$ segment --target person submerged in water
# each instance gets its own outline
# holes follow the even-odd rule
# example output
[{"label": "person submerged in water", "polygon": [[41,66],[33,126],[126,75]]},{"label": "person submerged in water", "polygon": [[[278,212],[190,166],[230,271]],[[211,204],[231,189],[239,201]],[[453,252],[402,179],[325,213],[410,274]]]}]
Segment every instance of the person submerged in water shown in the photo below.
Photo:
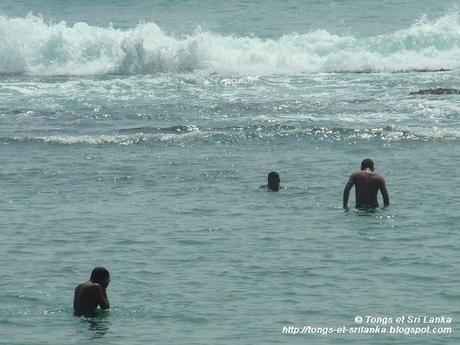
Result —
[{"label": "person submerged in water", "polygon": [[110,282],[110,276],[108,270],[103,267],[95,267],[93,270],[89,281],[80,284],[76,287],[74,295],[74,315],[79,316],[89,316],[96,310],[98,306],[102,309],[109,309],[110,306],[107,295],[106,290]]},{"label": "person submerged in water", "polygon": [[351,175],[345,187],[343,197],[343,208],[348,209],[349,194],[351,189],[355,184],[356,200],[356,208],[377,208],[379,205],[377,198],[378,191],[380,190],[383,198],[384,206],[389,206],[389,197],[384,178],[374,172],[374,162],[370,159],[364,159],[361,164],[361,171],[356,172]]},{"label": "person submerged in water", "polygon": [[280,177],[278,173],[274,171],[273,171],[269,173],[267,179],[267,185],[263,185],[259,188],[265,188],[270,191],[279,191],[280,187]]}]

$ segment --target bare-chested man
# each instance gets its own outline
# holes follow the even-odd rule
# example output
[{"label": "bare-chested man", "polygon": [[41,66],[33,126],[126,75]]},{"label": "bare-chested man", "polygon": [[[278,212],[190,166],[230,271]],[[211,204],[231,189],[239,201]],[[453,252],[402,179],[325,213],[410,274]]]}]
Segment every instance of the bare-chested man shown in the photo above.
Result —
[{"label": "bare-chested man", "polygon": [[353,173],[350,177],[348,182],[345,187],[343,197],[343,206],[346,210],[348,207],[349,194],[351,189],[355,184],[356,198],[356,208],[377,208],[379,205],[377,198],[378,191],[380,190],[383,198],[384,206],[389,206],[389,197],[384,178],[378,175],[374,171],[374,162],[370,159],[364,159],[361,164],[361,171]]},{"label": "bare-chested man", "polygon": [[107,287],[110,282],[110,276],[108,271],[103,267],[95,267],[93,270],[89,281],[80,284],[76,287],[74,297],[74,315],[79,316],[91,316],[92,312],[94,312],[98,306],[102,309],[109,309],[110,307],[106,291]]}]

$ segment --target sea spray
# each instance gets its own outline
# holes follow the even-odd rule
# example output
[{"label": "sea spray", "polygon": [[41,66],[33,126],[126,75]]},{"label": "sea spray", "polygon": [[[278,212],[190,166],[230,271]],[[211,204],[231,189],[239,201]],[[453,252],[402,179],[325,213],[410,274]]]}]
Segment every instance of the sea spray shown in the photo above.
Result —
[{"label": "sea spray", "polygon": [[344,72],[399,72],[456,69],[460,67],[460,28],[459,13],[453,12],[433,21],[423,18],[406,29],[383,35],[367,37],[339,36],[320,30],[302,34],[290,33],[275,39],[264,39],[256,37],[226,36],[203,30],[198,30],[182,36],[167,34],[154,23],[142,23],[128,30],[120,30],[110,26],[105,28],[79,23],[70,26],[65,23],[46,23],[41,18],[31,15],[21,18],[0,17],[0,74],[42,75],[84,75],[178,73],[199,70],[234,75],[257,75]]}]

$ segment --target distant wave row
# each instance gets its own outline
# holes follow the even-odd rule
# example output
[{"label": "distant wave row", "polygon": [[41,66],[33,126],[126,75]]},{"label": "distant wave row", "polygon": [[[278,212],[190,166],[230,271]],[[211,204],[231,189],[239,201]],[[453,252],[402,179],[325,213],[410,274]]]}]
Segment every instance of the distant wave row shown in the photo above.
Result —
[{"label": "distant wave row", "polygon": [[368,37],[339,36],[320,30],[303,34],[291,33],[275,39],[263,39],[255,37],[226,36],[200,30],[181,36],[168,35],[154,23],[142,23],[129,30],[119,30],[112,27],[101,28],[78,22],[70,26],[65,23],[46,23],[41,18],[30,15],[23,18],[11,18],[0,15],[0,74],[41,75],[76,75],[141,74],[187,72],[198,70],[228,74],[255,74],[259,75],[342,72],[387,72],[432,71],[460,68],[460,13],[454,12],[432,21],[423,18],[406,29],[383,35]]},{"label": "distant wave row", "polygon": [[150,128],[146,127],[140,128],[125,129],[111,134],[89,135],[73,135],[63,134],[41,135],[25,135],[0,138],[0,142],[9,143],[40,143],[64,145],[126,145],[156,143],[175,143],[186,145],[190,144],[209,143],[221,144],[248,141],[266,140],[284,138],[298,140],[345,141],[362,140],[380,140],[388,142],[401,141],[455,141],[460,140],[460,132],[454,129],[436,128],[401,129],[389,127],[366,128],[362,129],[317,127],[301,128],[286,125],[278,126],[259,126],[235,127],[220,129],[201,129],[195,126],[177,126],[165,128]]}]

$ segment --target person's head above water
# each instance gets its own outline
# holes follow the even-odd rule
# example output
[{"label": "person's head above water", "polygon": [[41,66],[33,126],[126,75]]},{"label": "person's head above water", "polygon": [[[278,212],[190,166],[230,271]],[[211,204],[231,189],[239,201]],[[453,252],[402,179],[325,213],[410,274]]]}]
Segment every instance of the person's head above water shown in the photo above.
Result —
[{"label": "person's head above water", "polygon": [[374,162],[370,159],[364,159],[361,163],[361,170],[363,171],[367,169],[374,171]]},{"label": "person's head above water", "polygon": [[106,286],[109,284],[110,280],[110,276],[109,271],[105,268],[100,266],[94,268],[91,274],[90,280],[91,282]]},{"label": "person's head above water", "polygon": [[280,187],[280,177],[278,173],[274,171],[273,171],[268,174],[268,180],[267,178],[268,183],[267,186],[270,190],[277,191],[278,191]]}]

